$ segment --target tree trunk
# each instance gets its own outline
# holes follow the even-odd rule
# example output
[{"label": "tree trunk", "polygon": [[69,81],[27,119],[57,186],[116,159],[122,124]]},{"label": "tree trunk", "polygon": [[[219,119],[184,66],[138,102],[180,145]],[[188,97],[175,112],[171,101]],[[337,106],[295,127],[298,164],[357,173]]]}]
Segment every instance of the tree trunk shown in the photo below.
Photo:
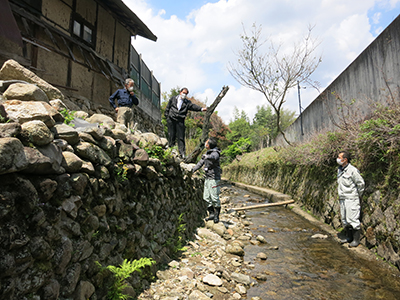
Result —
[{"label": "tree trunk", "polygon": [[211,127],[210,120],[211,116],[215,110],[215,109],[222,99],[226,94],[229,89],[229,87],[228,86],[224,86],[219,94],[214,101],[211,106],[208,107],[204,118],[203,125],[202,134],[200,138],[199,143],[190,155],[188,155],[186,159],[183,161],[186,163],[194,163],[199,155],[201,153],[205,146],[204,145],[207,139],[208,139],[209,131]]}]

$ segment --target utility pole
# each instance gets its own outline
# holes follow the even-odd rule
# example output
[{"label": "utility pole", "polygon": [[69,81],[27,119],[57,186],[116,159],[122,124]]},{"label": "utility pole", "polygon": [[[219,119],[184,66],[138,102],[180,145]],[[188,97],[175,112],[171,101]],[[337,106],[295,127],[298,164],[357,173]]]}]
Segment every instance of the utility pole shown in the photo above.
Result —
[{"label": "utility pole", "polygon": [[300,85],[298,80],[297,82],[298,87],[298,91],[299,107],[299,113],[301,128],[301,135],[304,135],[303,130],[302,113],[301,99],[300,94]]}]

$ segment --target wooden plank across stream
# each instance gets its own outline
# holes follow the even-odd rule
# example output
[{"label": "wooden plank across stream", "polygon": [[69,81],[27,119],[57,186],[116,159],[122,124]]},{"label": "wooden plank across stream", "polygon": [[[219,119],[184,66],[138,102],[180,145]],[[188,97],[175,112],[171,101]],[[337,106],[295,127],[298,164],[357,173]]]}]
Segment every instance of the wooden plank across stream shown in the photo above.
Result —
[{"label": "wooden plank across stream", "polygon": [[291,199],[292,200],[281,201],[283,202],[277,202],[262,204],[258,205],[248,206],[237,208],[233,208],[233,210],[238,211],[248,210],[261,208],[274,206],[287,205],[295,202],[295,201]]}]

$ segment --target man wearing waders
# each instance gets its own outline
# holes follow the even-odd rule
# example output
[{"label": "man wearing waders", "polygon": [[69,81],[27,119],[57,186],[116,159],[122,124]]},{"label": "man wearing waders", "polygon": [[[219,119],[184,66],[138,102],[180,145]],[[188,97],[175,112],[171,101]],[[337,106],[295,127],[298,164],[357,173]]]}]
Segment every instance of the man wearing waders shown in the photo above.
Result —
[{"label": "man wearing waders", "polygon": [[207,151],[193,169],[193,173],[199,169],[204,165],[205,178],[204,187],[203,198],[207,203],[207,209],[209,213],[209,217],[205,220],[213,220],[215,224],[219,222],[219,215],[221,210],[221,206],[219,197],[220,191],[221,170],[220,165],[220,151],[217,147],[217,143],[213,138],[209,138],[205,144]]},{"label": "man wearing waders", "polygon": [[337,162],[339,165],[337,177],[341,219],[344,229],[345,237],[341,239],[341,243],[350,243],[348,247],[357,247],[360,243],[360,199],[365,187],[364,181],[360,174],[359,170],[350,164],[350,155],[348,151],[343,151],[338,154]]}]

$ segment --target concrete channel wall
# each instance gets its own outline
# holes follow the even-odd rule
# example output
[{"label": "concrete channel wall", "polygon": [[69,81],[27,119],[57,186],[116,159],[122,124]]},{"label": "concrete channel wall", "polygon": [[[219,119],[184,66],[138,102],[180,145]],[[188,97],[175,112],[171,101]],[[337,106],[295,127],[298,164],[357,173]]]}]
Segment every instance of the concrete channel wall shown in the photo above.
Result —
[{"label": "concrete channel wall", "polygon": [[[302,114],[285,132],[286,138],[291,142],[301,142],[305,141],[317,133],[337,130],[339,124],[356,121],[360,121],[372,113],[371,103],[380,103],[385,104],[391,101],[391,94],[396,100],[400,89],[400,57],[399,53],[400,45],[400,16],[398,16],[332,83],[306,108]],[[281,134],[272,144],[283,146],[287,144]],[[303,136],[301,129],[301,123],[303,128]]]}]

